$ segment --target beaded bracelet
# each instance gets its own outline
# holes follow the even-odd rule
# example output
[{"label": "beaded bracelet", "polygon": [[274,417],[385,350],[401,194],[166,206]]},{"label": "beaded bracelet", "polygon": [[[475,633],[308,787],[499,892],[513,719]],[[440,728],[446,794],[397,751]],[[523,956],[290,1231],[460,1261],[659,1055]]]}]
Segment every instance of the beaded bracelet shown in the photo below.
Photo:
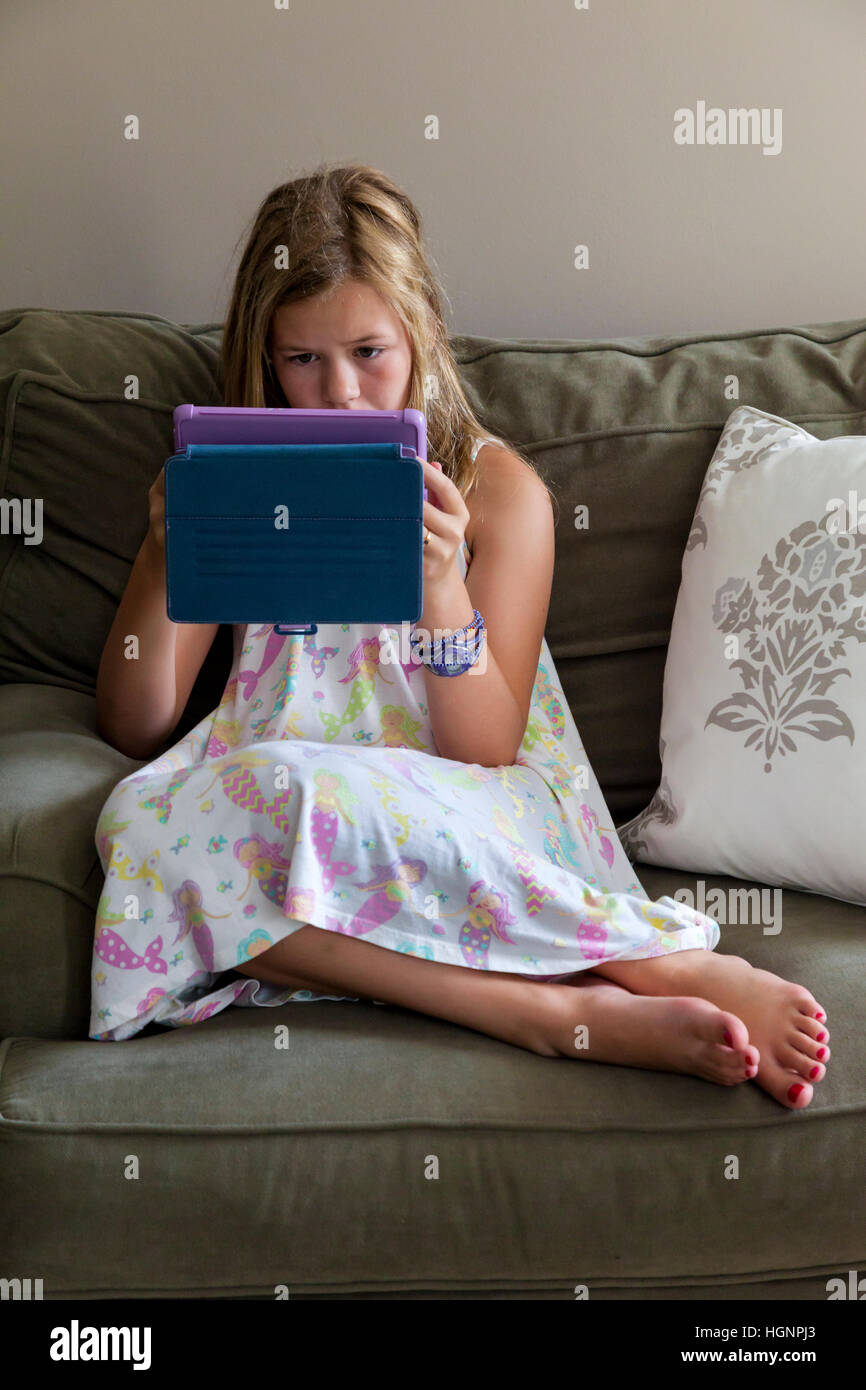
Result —
[{"label": "beaded bracelet", "polygon": [[483,646],[486,629],[483,618],[478,609],[473,609],[474,619],[463,628],[444,637],[430,641],[415,632],[410,634],[410,645],[416,658],[436,674],[448,677],[460,675],[475,665],[478,660]]}]

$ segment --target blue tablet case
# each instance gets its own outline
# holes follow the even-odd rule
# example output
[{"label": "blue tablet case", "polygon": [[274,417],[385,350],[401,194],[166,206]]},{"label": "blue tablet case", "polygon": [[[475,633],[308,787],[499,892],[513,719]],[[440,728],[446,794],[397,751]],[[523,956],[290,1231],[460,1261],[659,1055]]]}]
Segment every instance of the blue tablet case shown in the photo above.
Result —
[{"label": "blue tablet case", "polygon": [[177,622],[268,623],[314,632],[319,621],[394,624],[417,621],[422,609],[423,468],[414,449],[404,444],[371,443],[343,445],[188,445],[165,463],[165,519],[168,617]]}]

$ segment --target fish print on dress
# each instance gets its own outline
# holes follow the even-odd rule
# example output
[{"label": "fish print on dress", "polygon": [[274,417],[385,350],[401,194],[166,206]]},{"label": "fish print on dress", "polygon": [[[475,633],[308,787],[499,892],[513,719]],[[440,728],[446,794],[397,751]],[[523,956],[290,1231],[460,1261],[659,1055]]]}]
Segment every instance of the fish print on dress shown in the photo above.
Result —
[{"label": "fish print on dress", "polygon": [[[514,765],[493,768],[440,757],[429,718],[425,672],[395,628],[341,624],[320,625],[316,634],[277,633],[269,624],[234,627],[233,661],[219,705],[163,754],[118,782],[101,809],[94,838],[106,879],[95,919],[89,1037],[105,1041],[129,1038],[149,1025],[191,1026],[232,1005],[248,1007],[347,997],[278,987],[237,970],[307,923],[424,959],[544,980],[564,979],[608,959],[635,959],[718,944],[716,921],[667,896],[653,903],[634,874],[580,740],[546,642],[542,640],[526,730]],[[466,545],[455,556],[463,580],[472,557]]]}]

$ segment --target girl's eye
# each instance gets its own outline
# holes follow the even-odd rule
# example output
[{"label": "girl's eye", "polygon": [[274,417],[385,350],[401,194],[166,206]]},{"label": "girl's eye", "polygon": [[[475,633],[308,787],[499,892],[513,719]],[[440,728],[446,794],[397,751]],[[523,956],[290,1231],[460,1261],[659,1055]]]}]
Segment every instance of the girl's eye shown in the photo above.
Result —
[{"label": "girl's eye", "polygon": [[[301,365],[308,365],[305,363],[301,362],[301,358],[309,358],[315,355],[308,352],[307,353],[297,354],[293,356],[283,357],[284,363],[295,363]],[[368,345],[365,345],[356,350],[361,351],[369,351],[378,355],[385,349]],[[372,357],[364,360],[372,361],[377,359]]]}]

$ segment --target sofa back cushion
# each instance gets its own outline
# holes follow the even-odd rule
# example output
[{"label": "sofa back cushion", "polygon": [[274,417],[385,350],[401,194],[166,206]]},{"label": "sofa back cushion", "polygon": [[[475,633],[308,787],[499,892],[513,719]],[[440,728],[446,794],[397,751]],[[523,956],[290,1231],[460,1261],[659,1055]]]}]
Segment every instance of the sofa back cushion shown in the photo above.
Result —
[{"label": "sofa back cushion", "polygon": [[[557,342],[460,336],[451,338],[461,376],[476,412],[490,431],[513,442],[533,459],[558,499],[556,568],[546,635],[562,686],[616,823],[643,809],[657,786],[660,769],[658,743],[664,663],[685,544],[700,487],[724,421],[737,404],[747,403],[799,423],[820,438],[864,432],[866,417],[866,320],[736,334]],[[102,648],[148,522],[148,489],[172,450],[172,413],[177,403],[219,404],[218,363],[221,324],[181,325],[153,315],[25,309],[0,314],[0,498],[42,500],[42,541],[34,545],[5,525],[0,536],[0,681],[48,683],[93,694]],[[231,661],[231,629],[224,626],[202,670],[177,736],[217,704]]]},{"label": "sofa back cushion", "polygon": [[[0,406],[4,428],[0,457],[0,498],[42,499],[42,541],[28,545],[22,535],[0,535],[0,681],[47,683],[93,694],[103,646],[148,524],[148,490],[172,449],[172,416],[175,405],[185,400],[219,405],[216,376],[221,325],[183,327],[153,315],[24,309],[0,314]],[[229,628],[202,672],[218,683],[217,656],[225,651]],[[203,714],[214,705],[199,684],[190,701]]]}]

